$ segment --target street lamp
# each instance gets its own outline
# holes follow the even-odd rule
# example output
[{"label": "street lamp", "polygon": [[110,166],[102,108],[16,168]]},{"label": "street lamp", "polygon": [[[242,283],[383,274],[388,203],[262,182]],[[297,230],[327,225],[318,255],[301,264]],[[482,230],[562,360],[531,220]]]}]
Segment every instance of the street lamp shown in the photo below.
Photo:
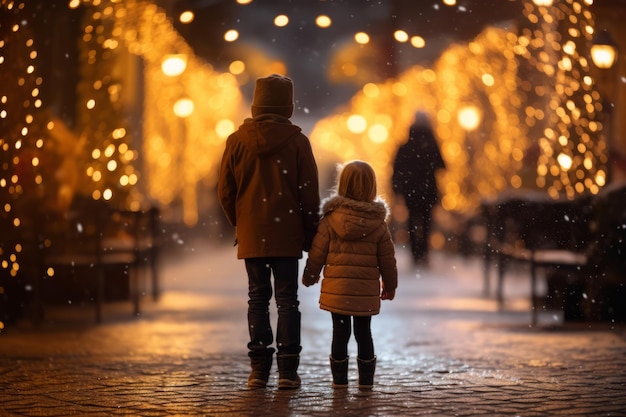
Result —
[{"label": "street lamp", "polygon": [[617,55],[617,46],[610,34],[607,30],[602,30],[595,35],[592,41],[592,45],[590,51],[592,60],[596,66],[601,69],[610,69],[616,61]]},{"label": "street lamp", "polygon": [[[477,129],[482,120],[482,112],[476,105],[465,105],[460,107],[456,117],[459,124],[465,131],[465,141],[469,155],[469,160],[473,160],[474,147],[470,145],[470,136],[471,132]],[[490,292],[489,268],[488,270],[489,261],[484,263],[485,268],[483,277],[484,281],[483,290],[485,296],[488,296]],[[487,234],[485,242],[485,250],[484,254],[487,260],[491,257],[491,250],[488,246],[490,240],[489,236],[490,228],[488,225],[487,230]]]},{"label": "street lamp", "polygon": [[[620,140],[619,136],[620,128],[620,115],[621,107],[619,104],[620,99],[619,80],[619,67],[615,65],[618,55],[618,47],[607,30],[600,30],[594,35],[590,52],[591,58],[594,64],[601,72],[601,76],[599,80],[601,85],[601,89],[605,96],[603,103],[603,108],[608,120],[606,126],[608,127],[606,136],[607,138],[609,156],[615,147],[620,145]],[[609,157],[608,174],[610,182],[612,175],[611,158]],[[614,74],[607,74],[608,70],[612,70]]]},{"label": "street lamp", "polygon": [[[190,146],[189,132],[187,127],[188,119],[194,111],[194,100],[184,97],[177,100],[172,108],[180,123],[181,135],[180,140],[180,151],[179,156],[183,164],[193,160],[193,152],[196,152]],[[196,185],[191,176],[191,171],[187,165],[184,175],[182,186],[183,220],[185,224],[190,225],[196,224],[198,219]]]}]

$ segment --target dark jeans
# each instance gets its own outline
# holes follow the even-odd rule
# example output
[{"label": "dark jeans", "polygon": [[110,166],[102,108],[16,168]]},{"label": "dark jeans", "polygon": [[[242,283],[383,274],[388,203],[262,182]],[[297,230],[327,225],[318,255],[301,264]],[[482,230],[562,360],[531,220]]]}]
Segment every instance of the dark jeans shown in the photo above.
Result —
[{"label": "dark jeans", "polygon": [[336,360],[344,360],[348,355],[348,344],[351,334],[352,320],[354,323],[354,333],[358,349],[358,356],[360,359],[367,360],[374,358],[374,347],[371,332],[371,316],[351,316],[332,313],[333,326],[333,337],[331,351],[331,356]]},{"label": "dark jeans", "polygon": [[429,238],[431,226],[431,207],[429,205],[419,208],[410,208],[409,211],[408,228],[411,245],[411,249],[414,261],[418,263],[422,261],[426,261],[429,249]]},{"label": "dark jeans", "polygon": [[284,257],[270,257],[266,258],[252,258],[244,259],[249,281],[248,321],[250,340],[248,347],[250,357],[272,355],[275,350],[269,346],[273,343],[273,334],[269,314],[269,304],[273,294],[271,279],[272,273],[274,277],[274,287],[278,318],[276,337],[278,355],[299,354],[301,350],[301,341],[300,337],[301,321],[297,292],[298,288],[298,258]]}]

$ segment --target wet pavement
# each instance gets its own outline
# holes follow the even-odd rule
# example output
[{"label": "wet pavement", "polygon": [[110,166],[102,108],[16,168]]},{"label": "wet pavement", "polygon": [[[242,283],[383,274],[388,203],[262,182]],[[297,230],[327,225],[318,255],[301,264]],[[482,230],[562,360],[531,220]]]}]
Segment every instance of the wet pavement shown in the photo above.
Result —
[{"label": "wet pavement", "polygon": [[539,326],[530,327],[528,273],[522,270],[508,275],[505,288],[507,302],[504,311],[498,311],[494,299],[482,297],[482,263],[478,260],[434,253],[430,269],[419,271],[410,265],[406,251],[398,247],[400,278],[396,300],[383,302],[381,314],[373,318],[372,329],[378,362],[374,390],[361,392],[356,385],[356,343],[350,342],[350,387],[346,390],[331,389],[328,361],[331,335],[331,317],[316,306],[320,286],[300,289],[302,320],[301,389],[290,391],[277,390],[277,372],[272,375],[267,389],[247,390],[246,383],[249,367],[246,352],[246,281],[243,262],[236,260],[234,248],[199,244],[190,252],[162,264],[163,295],[158,303],[144,297],[142,315],[132,318],[130,303],[106,304],[103,325],[92,324],[93,310],[75,305],[48,310],[47,321],[37,328],[25,321],[0,333],[0,416],[224,416],[329,416],[491,416],[495,415],[528,416],[576,415],[583,416],[626,416],[626,325],[610,323],[562,323],[561,316],[556,312],[541,313]]}]

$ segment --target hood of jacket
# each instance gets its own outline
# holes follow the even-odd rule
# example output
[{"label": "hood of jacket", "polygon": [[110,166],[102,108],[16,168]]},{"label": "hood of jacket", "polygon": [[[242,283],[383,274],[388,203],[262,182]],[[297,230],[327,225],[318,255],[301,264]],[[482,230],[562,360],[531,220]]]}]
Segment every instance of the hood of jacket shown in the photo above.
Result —
[{"label": "hood of jacket", "polygon": [[360,239],[364,236],[368,235],[378,228],[382,222],[384,222],[389,215],[390,211],[385,201],[378,197],[374,202],[367,202],[359,201],[336,195],[333,195],[323,200],[321,204],[321,215],[327,218],[330,226],[338,236],[345,240],[351,240]]},{"label": "hood of jacket", "polygon": [[253,118],[247,118],[239,128],[237,133],[240,137],[241,142],[251,151],[261,156],[271,155],[284,147],[286,143],[296,135],[301,134],[301,128],[291,123],[288,118],[275,114],[263,114]]}]

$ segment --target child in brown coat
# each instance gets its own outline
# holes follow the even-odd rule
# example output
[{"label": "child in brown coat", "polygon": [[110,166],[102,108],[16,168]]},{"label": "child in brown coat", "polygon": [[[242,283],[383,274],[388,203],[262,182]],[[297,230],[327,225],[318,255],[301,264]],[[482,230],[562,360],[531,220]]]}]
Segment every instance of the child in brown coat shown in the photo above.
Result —
[{"label": "child in brown coat", "polygon": [[397,284],[397,271],[394,247],[386,220],[389,215],[389,209],[385,201],[377,194],[375,173],[370,165],[362,161],[353,161],[342,167],[335,193],[321,203],[322,217],[310,250],[303,277],[303,284],[308,287],[318,282],[323,267],[324,277],[321,285],[320,308],[331,312],[333,324],[333,336],[330,361],[334,387],[340,388],[348,386],[348,344],[351,334],[352,322],[358,347],[359,388],[372,388],[376,361],[371,331],[371,316],[380,313],[381,299],[393,300]]},{"label": "child in brown coat", "polygon": [[[220,203],[227,218],[236,229],[237,257],[244,260],[248,279],[248,327],[250,338],[248,353],[251,363],[251,372],[248,379],[248,388],[263,388],[267,386],[275,349],[279,375],[278,388],[297,388],[302,384],[297,372],[301,347],[301,317],[298,298],[299,262],[303,251],[308,251],[318,223],[319,193],[317,167],[309,140],[291,120],[294,108],[292,79],[278,74],[256,79],[251,114],[227,140],[221,164],[217,190]],[[273,346],[274,334],[270,322],[269,305],[273,295],[278,313],[276,329],[276,350]]]}]

